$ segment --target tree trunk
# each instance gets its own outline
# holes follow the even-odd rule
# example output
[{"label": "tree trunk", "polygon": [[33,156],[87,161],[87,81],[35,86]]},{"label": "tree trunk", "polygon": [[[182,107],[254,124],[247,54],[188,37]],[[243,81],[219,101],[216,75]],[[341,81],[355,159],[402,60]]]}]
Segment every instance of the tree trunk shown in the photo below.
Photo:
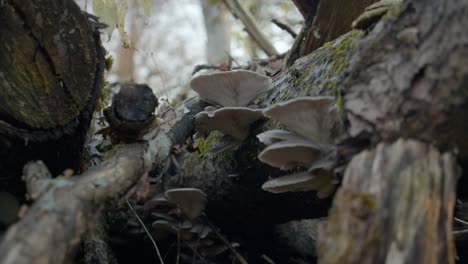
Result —
[{"label": "tree trunk", "polygon": [[99,34],[89,23],[87,18],[73,0],[54,1],[50,0],[27,1],[7,0],[0,5],[0,81],[0,140],[2,147],[0,151],[0,169],[4,175],[14,179],[20,175],[22,165],[29,160],[43,159],[55,174],[66,168],[79,169],[79,162],[87,129],[98,99],[103,80],[104,62],[104,52],[101,46]]},{"label": "tree trunk", "polygon": [[289,52],[286,64],[288,67],[298,58],[309,54],[316,49],[320,47],[325,43],[335,39],[351,30],[351,24],[364,10],[369,5],[378,0],[357,0],[353,1],[343,0],[293,0],[305,19],[305,25],[302,30],[302,34],[298,35],[293,46]]}]

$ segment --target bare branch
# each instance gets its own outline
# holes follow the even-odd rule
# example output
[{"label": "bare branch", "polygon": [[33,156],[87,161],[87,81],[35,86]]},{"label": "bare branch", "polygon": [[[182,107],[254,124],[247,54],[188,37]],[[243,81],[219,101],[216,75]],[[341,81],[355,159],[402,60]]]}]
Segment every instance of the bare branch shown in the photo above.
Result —
[{"label": "bare branch", "polygon": [[291,27],[281,22],[276,19],[272,19],[271,22],[273,23],[281,29],[286,31],[287,32],[294,38],[298,37],[297,36],[297,33],[292,30]]},{"label": "bare branch", "polygon": [[237,18],[243,22],[246,31],[249,35],[262,50],[269,56],[278,55],[278,52],[272,44],[262,32],[259,28],[252,16],[237,0],[223,0],[223,1],[232,14]]}]

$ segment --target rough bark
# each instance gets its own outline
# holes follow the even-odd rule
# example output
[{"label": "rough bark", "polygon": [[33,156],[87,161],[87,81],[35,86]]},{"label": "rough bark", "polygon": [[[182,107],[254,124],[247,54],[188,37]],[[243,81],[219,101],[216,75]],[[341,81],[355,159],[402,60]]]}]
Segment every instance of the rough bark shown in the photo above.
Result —
[{"label": "rough bark", "polygon": [[450,153],[442,153],[428,144],[412,140],[399,140],[392,145],[381,143],[375,149],[363,152],[353,158],[347,168],[342,186],[337,194],[324,231],[319,237],[318,251],[319,255],[319,263],[387,263],[391,260],[397,263],[454,263],[455,259],[454,243],[452,233],[453,210],[456,198],[455,188],[459,172],[454,155]]},{"label": "rough bark", "polygon": [[466,91],[468,71],[468,62],[464,59],[468,53],[468,35],[464,29],[468,21],[466,1],[424,1],[418,0],[408,2],[402,6],[397,14],[389,15],[374,29],[354,56],[349,71],[351,75],[348,89],[345,92],[346,114],[350,122],[349,132],[352,137],[361,134],[368,134],[372,142],[391,141],[399,137],[414,138],[428,142],[432,142],[442,149],[450,149],[457,148],[460,152],[460,157],[466,157],[468,150],[468,141],[466,135],[468,120]]},{"label": "rough bark", "polygon": [[86,17],[73,0],[53,1],[49,0],[27,1],[8,0],[2,2],[0,6],[0,73],[0,140],[2,147],[0,151],[0,169],[7,175],[12,177],[20,175],[21,167],[26,160],[42,158],[55,173],[68,167],[78,169],[81,151],[87,129],[99,95],[104,69],[104,53],[100,43],[99,33],[91,27]]},{"label": "rough bark", "polygon": [[342,186],[337,195],[319,246],[320,263],[454,263],[455,259],[452,230],[452,225],[457,175],[456,154],[461,161],[466,160],[467,148],[466,133],[467,113],[466,81],[468,74],[468,65],[463,58],[468,54],[468,33],[463,29],[468,21],[468,4],[463,1],[431,1],[415,0],[405,2],[399,9],[385,16],[361,43],[353,57],[352,62],[346,70],[349,74],[348,85],[344,91],[345,111],[349,126],[347,131],[350,137],[342,146],[355,147],[347,144],[355,140],[369,143],[361,146],[372,148],[354,157],[346,170]]}]

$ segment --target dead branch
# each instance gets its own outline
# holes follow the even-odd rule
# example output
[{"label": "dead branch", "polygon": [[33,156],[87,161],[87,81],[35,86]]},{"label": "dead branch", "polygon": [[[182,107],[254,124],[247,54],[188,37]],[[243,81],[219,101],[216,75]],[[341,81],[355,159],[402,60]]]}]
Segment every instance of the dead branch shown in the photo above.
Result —
[{"label": "dead branch", "polygon": [[252,16],[237,0],[223,0],[223,1],[231,13],[243,23],[246,31],[249,35],[262,50],[269,56],[278,55],[278,52],[272,44],[259,28]]},{"label": "dead branch", "polygon": [[[65,263],[73,258],[78,246],[85,231],[93,226],[93,221],[102,208],[102,204],[117,200],[133,187],[144,173],[158,167],[166,160],[170,153],[172,144],[184,141],[191,134],[193,114],[202,109],[197,100],[188,100],[178,111],[180,118],[171,125],[165,124],[146,135],[146,142],[123,145],[111,153],[107,160],[79,176],[68,179],[59,179],[51,180],[44,163],[34,162],[26,164],[24,171],[24,176],[30,191],[37,199],[25,215],[23,219],[9,229],[0,245],[0,263]],[[186,114],[187,110],[192,113]]]},{"label": "dead branch", "polygon": [[297,36],[297,33],[289,26],[283,23],[276,19],[272,19],[271,22],[273,23],[281,29],[286,31],[287,32],[294,38],[298,37]]}]

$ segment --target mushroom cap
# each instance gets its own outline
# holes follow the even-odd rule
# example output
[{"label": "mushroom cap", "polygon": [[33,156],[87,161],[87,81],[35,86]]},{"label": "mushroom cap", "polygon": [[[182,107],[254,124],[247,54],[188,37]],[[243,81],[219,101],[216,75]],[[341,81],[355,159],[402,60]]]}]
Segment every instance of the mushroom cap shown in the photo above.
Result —
[{"label": "mushroom cap", "polygon": [[317,196],[320,198],[324,198],[330,195],[334,191],[335,187],[335,182],[334,178],[331,174],[324,171],[322,173],[312,174],[306,171],[280,177],[270,180],[266,182],[262,185],[262,189],[269,192],[276,193],[304,191],[317,191]]},{"label": "mushroom cap", "polygon": [[195,126],[196,130],[201,133],[207,133],[214,130],[220,131],[240,141],[244,140],[248,135],[250,125],[254,122],[264,117],[261,109],[253,109],[246,107],[225,107],[214,111],[202,111],[196,115]]},{"label": "mushroom cap", "polygon": [[219,72],[210,74],[197,76],[190,81],[190,85],[193,90],[198,93],[201,99],[210,103],[220,105],[225,107],[236,106],[240,106],[244,107],[268,90],[271,86],[271,78],[252,71],[237,70],[235,71]]},{"label": "mushroom cap", "polygon": [[205,208],[207,203],[207,199],[205,194],[201,190],[194,188],[179,188],[175,189],[167,190],[165,194],[169,201],[175,203],[179,207],[182,212],[188,219],[192,220],[196,218],[201,215],[201,214]]},{"label": "mushroom cap", "polygon": [[309,141],[305,140],[299,140],[295,141],[287,141],[275,143],[269,146],[262,151],[258,156],[259,160],[272,166],[284,170],[290,169],[296,166],[308,166],[321,157],[322,153],[321,148],[317,145]]},{"label": "mushroom cap", "polygon": [[168,200],[166,197],[161,196],[157,195],[159,196],[154,197],[146,202],[143,207],[143,210],[161,211],[166,212],[173,208],[177,207],[176,206],[175,204],[169,201]]},{"label": "mushroom cap", "polygon": [[293,132],[282,130],[268,130],[257,135],[258,140],[266,145],[270,145],[278,142],[287,141],[306,141],[307,139]]},{"label": "mushroom cap", "polygon": [[339,123],[334,105],[333,97],[301,97],[291,100],[278,103],[264,110],[264,115],[272,119],[280,122],[286,125],[290,130],[303,136],[317,144],[326,145],[334,144],[334,138],[339,135],[341,131],[341,127]]}]

